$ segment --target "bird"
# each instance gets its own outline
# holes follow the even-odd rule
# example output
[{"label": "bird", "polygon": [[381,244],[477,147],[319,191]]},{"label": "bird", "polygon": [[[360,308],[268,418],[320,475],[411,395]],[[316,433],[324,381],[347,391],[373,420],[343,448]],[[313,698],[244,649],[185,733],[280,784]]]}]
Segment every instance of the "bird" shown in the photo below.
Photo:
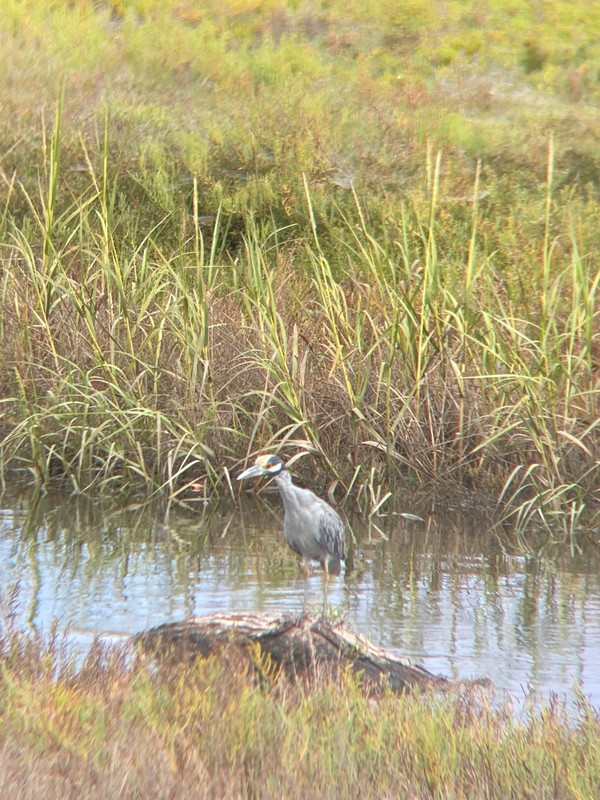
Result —
[{"label": "bird", "polygon": [[293,485],[292,478],[283,461],[278,455],[259,455],[254,465],[244,471],[237,477],[238,481],[259,477],[273,477],[284,505],[284,536],[290,548],[296,553],[301,556],[305,578],[303,609],[303,618],[306,614],[309,568],[309,560],[319,561],[325,573],[324,584],[323,619],[326,620],[328,579],[330,575],[341,575],[341,564],[345,559],[345,543],[344,524],[338,513],[324,500],[308,489]]}]

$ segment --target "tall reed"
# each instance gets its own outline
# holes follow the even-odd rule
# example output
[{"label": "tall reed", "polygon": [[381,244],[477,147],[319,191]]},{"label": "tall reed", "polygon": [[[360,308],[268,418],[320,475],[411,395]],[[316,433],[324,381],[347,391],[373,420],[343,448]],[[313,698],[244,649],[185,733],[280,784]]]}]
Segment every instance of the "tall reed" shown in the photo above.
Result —
[{"label": "tall reed", "polygon": [[[191,206],[173,210],[140,235],[130,216],[125,237],[119,173],[110,163],[110,121],[106,116],[99,167],[82,142],[86,187],[66,203],[61,166],[61,102],[47,146],[47,168],[36,197],[23,191],[33,225],[23,228],[7,215],[0,321],[5,368],[3,407],[2,475],[29,473],[40,486],[61,480],[78,492],[115,485],[180,497],[200,475],[213,494],[229,493],[228,472],[241,460],[263,449],[282,449],[288,456],[310,452],[317,478],[379,510],[391,501],[394,487],[420,486],[449,499],[469,488],[497,502],[497,518],[572,530],[597,514],[598,417],[596,375],[598,270],[593,253],[582,254],[574,227],[557,267],[551,223],[553,148],[549,145],[545,228],[540,254],[541,295],[538,310],[527,317],[501,289],[502,276],[480,237],[480,169],[476,170],[462,264],[453,264],[445,255],[440,233],[445,201],[440,190],[443,156],[431,154],[426,172],[428,193],[399,205],[397,217],[385,235],[374,235],[367,209],[353,188],[351,205],[331,207],[326,218],[305,179],[306,228],[247,217],[242,231],[233,235],[221,208],[208,232],[200,223],[198,181],[192,183]],[[177,223],[179,237],[164,240],[161,232]]]}]

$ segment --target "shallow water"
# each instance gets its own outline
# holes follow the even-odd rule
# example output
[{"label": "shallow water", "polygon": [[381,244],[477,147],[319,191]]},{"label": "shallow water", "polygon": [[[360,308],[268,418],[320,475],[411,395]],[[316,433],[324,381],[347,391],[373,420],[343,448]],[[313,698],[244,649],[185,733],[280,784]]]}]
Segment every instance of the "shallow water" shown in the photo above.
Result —
[{"label": "shallow water", "polygon": [[[564,546],[556,552],[527,557],[506,554],[506,545],[479,524],[435,517],[420,525],[395,516],[378,521],[379,529],[352,519],[347,535],[350,551],[344,575],[331,581],[329,601],[346,615],[346,624],[378,644],[423,665],[433,672],[455,678],[490,677],[498,690],[505,690],[522,699],[529,690],[546,697],[553,691],[573,702],[576,682],[596,707],[600,707],[600,556],[595,545],[582,552]],[[56,498],[4,498],[0,510],[0,589],[5,599],[18,583],[18,617],[48,630],[54,620],[67,627],[76,646],[85,649],[97,634],[132,634],[161,623],[222,610],[277,610],[293,612],[301,610],[304,584],[298,560],[286,547],[281,531],[281,511],[276,497],[265,503],[245,503],[243,508],[206,507],[193,514],[130,506],[125,508]],[[322,574],[316,568],[310,580],[310,602],[318,608],[322,595]]]}]

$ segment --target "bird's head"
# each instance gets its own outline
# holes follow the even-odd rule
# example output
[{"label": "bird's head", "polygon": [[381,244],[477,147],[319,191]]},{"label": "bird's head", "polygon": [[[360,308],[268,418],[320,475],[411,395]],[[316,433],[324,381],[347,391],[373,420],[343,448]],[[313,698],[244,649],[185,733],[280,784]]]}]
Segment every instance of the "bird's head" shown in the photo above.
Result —
[{"label": "bird's head", "polygon": [[257,477],[265,477],[277,475],[285,469],[284,462],[278,455],[266,455],[258,456],[253,466],[247,469],[238,476],[236,480],[242,480]]}]

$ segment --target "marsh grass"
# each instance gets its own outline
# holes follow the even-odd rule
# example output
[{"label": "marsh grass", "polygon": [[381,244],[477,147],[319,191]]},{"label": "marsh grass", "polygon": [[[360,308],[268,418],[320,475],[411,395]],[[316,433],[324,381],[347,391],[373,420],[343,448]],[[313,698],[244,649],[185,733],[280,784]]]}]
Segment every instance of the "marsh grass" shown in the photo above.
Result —
[{"label": "marsh grass", "polygon": [[[458,4],[450,28],[426,2],[396,18],[388,7],[301,11],[285,4],[175,8],[133,3],[70,9],[13,3],[3,45],[16,53],[3,63],[19,93],[4,92],[14,125],[3,143],[1,207],[2,481],[25,476],[42,488],[60,483],[79,493],[114,487],[179,499],[200,476],[209,495],[232,493],[231,471],[258,451],[272,448],[294,457],[300,472],[340,499],[351,496],[371,515],[387,510],[397,488],[420,488],[451,504],[488,503],[497,520],[571,536],[597,519],[598,405],[598,267],[596,162],[586,143],[593,127],[595,84],[582,63],[577,93],[590,104],[571,105],[564,47],[575,9],[541,23],[535,70],[531,46],[505,6],[482,15],[468,54],[456,32],[467,20]],[[522,74],[533,105],[523,104],[509,74],[516,62],[485,26],[504,31],[494,13],[523,49]],[[57,105],[35,116],[38,85],[51,89]],[[19,62],[34,42],[43,43],[36,66]],[[78,32],[76,53],[64,45],[67,30]],[[491,79],[500,80],[502,102],[488,93]],[[579,127],[576,148],[569,132],[573,112]],[[585,22],[592,50],[595,18]],[[472,65],[485,54],[486,75]],[[98,86],[113,93],[99,103]]]},{"label": "marsh grass", "polygon": [[3,326],[7,390],[3,403],[9,424],[3,443],[3,472],[28,470],[41,487],[61,478],[78,493],[117,482],[175,496],[201,474],[219,492],[219,463],[232,468],[241,457],[269,448],[310,451],[344,485],[369,494],[371,510],[383,506],[381,485],[396,481],[446,486],[498,484],[498,501],[522,526],[534,516],[549,526],[564,509],[578,522],[596,487],[597,417],[593,356],[598,275],[572,242],[571,262],[551,280],[552,247],[544,236],[544,280],[538,321],[520,318],[498,293],[492,256],[476,256],[477,208],[473,209],[464,285],[457,284],[439,254],[437,242],[440,155],[431,177],[432,191],[425,220],[416,207],[400,206],[402,239],[383,244],[371,234],[357,194],[353,212],[342,212],[336,251],[345,255],[340,276],[321,240],[309,188],[304,186],[311,233],[298,241],[293,228],[277,229],[267,236],[250,219],[237,258],[217,260],[220,225],[217,215],[209,244],[198,224],[173,252],[157,242],[151,230],[134,249],[118,242],[111,227],[114,213],[110,205],[106,162],[99,176],[90,169],[90,190],[58,214],[55,207],[60,116],[48,145],[49,168],[38,199],[26,196],[41,242],[39,253],[20,229],[11,225],[5,254]]},{"label": "marsh grass", "polygon": [[84,659],[77,661],[59,634],[25,634],[16,623],[9,604],[3,620],[0,638],[2,728],[0,733],[2,773],[0,796],[89,797],[250,797],[305,798],[350,796],[360,791],[362,797],[439,798],[527,797],[566,800],[596,797],[600,786],[600,721],[583,697],[569,714],[558,698],[517,712],[508,701],[492,705],[481,687],[463,687],[445,696],[418,693],[398,697],[384,690],[374,695],[364,691],[357,677],[314,675],[307,681],[289,682],[257,649],[252,669],[229,654],[189,664],[174,664],[169,660],[151,665],[130,651],[95,644]]}]

